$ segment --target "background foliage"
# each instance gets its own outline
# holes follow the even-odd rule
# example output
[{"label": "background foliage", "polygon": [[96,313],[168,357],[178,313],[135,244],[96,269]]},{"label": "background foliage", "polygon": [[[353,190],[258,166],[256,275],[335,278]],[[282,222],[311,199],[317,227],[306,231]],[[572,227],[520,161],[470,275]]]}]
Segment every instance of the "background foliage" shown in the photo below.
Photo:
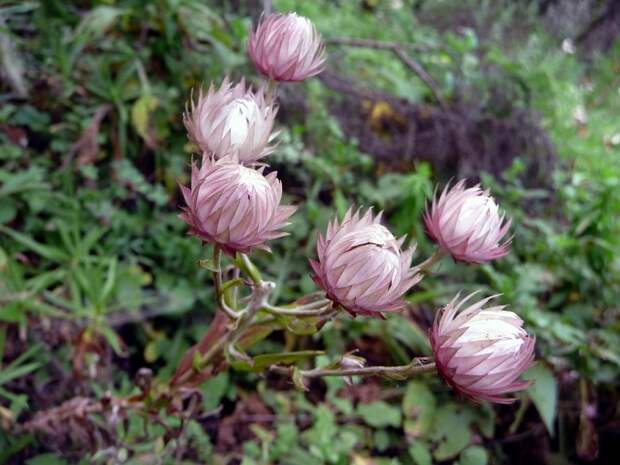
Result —
[{"label": "background foliage", "polygon": [[[602,46],[588,34],[615,12],[612,2],[585,1],[573,9],[568,1],[318,1],[275,0],[275,10],[294,10],[312,19],[325,38],[362,38],[399,43],[430,74],[444,106],[414,71],[390,51],[331,43],[328,69],[323,78],[281,89],[280,143],[269,164],[280,172],[289,200],[300,205],[289,237],[274,243],[274,253],[256,257],[267,275],[279,284],[275,297],[286,302],[314,289],[306,258],[314,256],[314,232],[353,203],[383,209],[392,229],[419,242],[422,257],[431,250],[420,223],[421,212],[436,183],[464,174],[482,180],[514,219],[512,255],[494,264],[473,268],[444,261],[435,277],[424,280],[409,297],[409,310],[384,321],[339,317],[314,336],[272,337],[256,345],[256,352],[326,348],[318,366],[355,347],[373,364],[398,364],[429,351],[426,333],[436,308],[462,289],[499,293],[536,336],[539,363],[527,374],[538,382],[511,407],[471,406],[455,398],[440,381],[430,377],[404,383],[330,379],[313,383],[308,393],[298,393],[282,378],[229,371],[210,379],[202,386],[204,415],[181,426],[178,419],[163,412],[159,423],[132,416],[112,427],[90,429],[78,420],[34,431],[23,427],[40,413],[70,399],[132,394],[138,369],[149,365],[161,380],[171,375],[184,351],[201,337],[215,312],[208,273],[196,265],[208,253],[176,217],[180,200],[176,181],[186,181],[190,154],[180,116],[191,88],[225,76],[255,76],[244,52],[247,32],[260,10],[259,2],[183,0],[49,1],[0,2],[0,37],[3,79],[0,105],[0,463],[39,465],[74,463],[143,463],[424,465],[444,461],[465,464],[612,462],[613,442],[618,440],[618,376],[620,372],[620,200],[619,51],[611,38]],[[385,155],[411,124],[430,132],[430,142],[395,160]],[[430,114],[436,123],[449,116],[469,132],[439,155],[433,144],[447,140],[439,124],[426,126]],[[472,139],[477,150],[462,149]]]}]

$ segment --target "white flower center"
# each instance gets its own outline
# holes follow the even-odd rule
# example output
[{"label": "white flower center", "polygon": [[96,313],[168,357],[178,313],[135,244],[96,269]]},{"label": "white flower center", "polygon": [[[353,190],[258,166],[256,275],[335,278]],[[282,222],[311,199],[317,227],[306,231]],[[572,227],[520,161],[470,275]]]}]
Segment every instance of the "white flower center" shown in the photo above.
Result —
[{"label": "white flower center", "polygon": [[224,120],[224,134],[230,134],[230,141],[232,146],[238,146],[243,144],[246,140],[251,126],[257,119],[259,115],[259,108],[253,99],[241,97],[234,100],[222,109],[220,116],[214,125],[218,126]]},{"label": "white flower center", "polygon": [[376,223],[354,231],[346,235],[342,239],[343,241],[347,240],[347,236],[352,239],[346,254],[352,257],[359,256],[360,253],[367,257],[367,266],[371,268],[380,264],[387,265],[386,269],[386,273],[394,273],[400,270],[400,250],[394,237],[388,229],[381,225]]},{"label": "white flower center", "polygon": [[314,32],[314,28],[310,20],[294,13],[289,15],[291,23],[292,21],[291,29],[293,33],[288,43],[287,51],[289,55],[303,52],[302,47],[307,47],[307,45],[311,43]]},{"label": "white flower center", "polygon": [[511,312],[502,311],[499,313],[492,311],[482,310],[472,318],[466,325],[466,330],[455,342],[460,346],[478,347],[481,353],[493,352],[495,356],[511,353],[516,353],[524,343],[526,334],[523,328],[499,317],[500,315],[508,317]]},{"label": "white flower center", "polygon": [[379,224],[373,224],[369,226],[358,232],[361,241],[365,243],[370,243],[381,246],[387,245],[396,239],[388,229],[383,226]]},{"label": "white flower center", "polygon": [[[476,232],[478,237],[487,233],[491,228],[495,227],[499,216],[498,207],[491,196],[478,195],[465,200],[460,210],[454,233],[459,236]],[[481,221],[482,215],[488,219]]]},{"label": "white flower center", "polygon": [[255,170],[244,166],[239,165],[239,183],[247,186],[251,186],[257,188],[261,187],[264,188],[269,188],[269,185],[264,176]]}]

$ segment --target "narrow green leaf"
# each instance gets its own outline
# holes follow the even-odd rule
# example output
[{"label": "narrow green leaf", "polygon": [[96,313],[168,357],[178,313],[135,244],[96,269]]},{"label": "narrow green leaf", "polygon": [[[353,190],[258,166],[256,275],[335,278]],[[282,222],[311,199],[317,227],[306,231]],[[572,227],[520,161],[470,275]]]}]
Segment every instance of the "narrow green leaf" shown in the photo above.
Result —
[{"label": "narrow green leaf", "polygon": [[211,259],[203,259],[199,260],[199,266],[204,269],[217,273],[221,272],[220,268],[216,266],[215,262]]},{"label": "narrow green leaf", "polygon": [[57,262],[64,262],[69,260],[69,257],[60,249],[42,244],[38,242],[26,235],[13,230],[2,225],[0,225],[0,231],[39,255],[49,260]]},{"label": "narrow green leaf", "polygon": [[116,256],[111,260],[106,274],[106,278],[101,293],[100,302],[103,306],[108,299],[114,287],[116,281],[117,261]]},{"label": "narrow green leaf", "polygon": [[37,369],[41,364],[37,362],[27,363],[27,364],[15,367],[14,368],[8,367],[4,369],[0,373],[0,385],[6,384],[8,382],[14,379],[24,376]]},{"label": "narrow green leaf", "polygon": [[528,388],[527,392],[532,400],[538,411],[550,435],[554,435],[554,426],[558,394],[558,385],[553,372],[544,365],[539,362],[527,371],[524,375],[524,379],[533,380],[534,384]]},{"label": "narrow green leaf", "polygon": [[121,356],[125,354],[125,352],[122,347],[122,341],[118,335],[113,329],[106,325],[104,325],[98,328],[100,332],[105,338],[112,348],[117,355]]},{"label": "narrow green leaf", "polygon": [[2,326],[1,328],[0,326],[0,369],[2,366],[2,360],[4,356],[4,352],[6,339],[6,327]]}]

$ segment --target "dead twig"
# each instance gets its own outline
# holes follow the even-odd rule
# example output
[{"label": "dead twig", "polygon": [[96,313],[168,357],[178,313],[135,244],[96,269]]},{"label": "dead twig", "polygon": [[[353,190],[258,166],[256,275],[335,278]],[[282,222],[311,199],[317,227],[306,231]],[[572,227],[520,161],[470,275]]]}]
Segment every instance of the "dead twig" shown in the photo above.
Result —
[{"label": "dead twig", "polygon": [[348,38],[334,37],[326,40],[326,43],[331,44],[365,48],[370,48],[380,50],[390,50],[427,85],[436,100],[443,110],[448,110],[448,105],[441,95],[437,84],[428,73],[421,64],[408,54],[404,49],[405,45],[394,42],[385,42],[368,39]]}]

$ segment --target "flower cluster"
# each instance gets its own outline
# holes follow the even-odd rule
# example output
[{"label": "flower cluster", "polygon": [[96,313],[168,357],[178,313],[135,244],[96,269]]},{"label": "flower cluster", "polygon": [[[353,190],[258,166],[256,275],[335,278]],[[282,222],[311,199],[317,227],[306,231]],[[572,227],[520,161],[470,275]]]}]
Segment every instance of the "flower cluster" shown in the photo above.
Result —
[{"label": "flower cluster", "polygon": [[[272,96],[268,96],[264,85],[255,91],[242,80],[234,84],[226,77],[218,89],[212,82],[206,94],[200,89],[196,101],[192,98],[183,117],[190,141],[194,143],[203,154],[200,166],[193,164],[190,187],[181,186],[186,205],[180,217],[190,226],[190,233],[216,245],[231,256],[237,252],[248,253],[254,248],[268,249],[266,241],[287,235],[280,229],[288,224],[288,219],[295,210],[293,206],[280,206],[282,188],[275,171],[265,176],[262,168],[256,169],[253,165],[274,150],[271,144],[276,135],[273,130],[277,107]],[[288,15],[270,15],[262,21],[249,39],[248,52],[257,69],[275,81],[299,81],[320,73],[324,64],[324,46],[315,28],[309,20],[293,13]]]},{"label": "flower cluster", "polygon": [[[281,204],[282,186],[275,171],[265,174],[263,159],[273,151],[274,125],[277,109],[274,95],[279,81],[301,81],[322,72],[325,61],[324,46],[316,29],[308,19],[290,13],[285,15],[275,14],[263,17],[248,39],[248,55],[258,71],[270,80],[255,90],[243,80],[234,85],[227,77],[218,88],[212,83],[206,93],[200,90],[196,100],[192,98],[183,117],[190,141],[198,148],[202,156],[200,163],[193,163],[189,187],[181,186],[186,205],[180,217],[190,226],[190,233],[231,255],[248,253],[257,248],[269,250],[266,241],[287,235],[283,230],[296,207]],[[443,255],[450,255],[456,261],[479,264],[503,257],[509,252],[511,238],[505,239],[511,224],[489,193],[476,186],[468,188],[462,180],[452,187],[446,186],[427,208],[423,218],[429,235],[437,244],[438,250],[430,259],[416,266],[411,265],[417,244],[404,248],[405,236],[398,239],[381,223],[381,213],[373,215],[372,210],[349,209],[342,220],[333,219],[317,240],[317,260],[310,260],[314,280],[327,296],[330,307],[343,309],[352,315],[380,316],[406,307],[405,294],[429,272],[428,268]],[[502,395],[525,389],[529,383],[518,379],[533,361],[535,340],[524,331],[522,320],[514,313],[497,306],[488,306],[489,297],[462,309],[471,296],[459,300],[459,295],[438,312],[430,334],[436,369],[442,378],[462,395],[475,401],[511,402]],[[376,370],[358,361],[344,368],[350,371]],[[299,311],[312,312],[312,304]]]}]

